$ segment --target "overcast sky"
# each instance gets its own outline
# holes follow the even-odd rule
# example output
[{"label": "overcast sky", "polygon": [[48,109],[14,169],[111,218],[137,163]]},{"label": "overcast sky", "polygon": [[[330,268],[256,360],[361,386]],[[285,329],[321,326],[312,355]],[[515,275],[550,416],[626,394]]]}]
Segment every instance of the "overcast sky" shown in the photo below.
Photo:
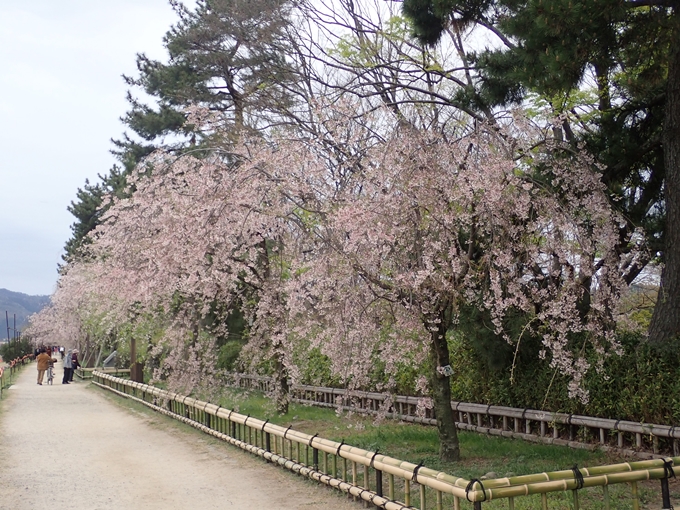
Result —
[{"label": "overcast sky", "polygon": [[165,59],[162,37],[177,18],[166,0],[0,0],[0,15],[0,198],[0,288],[31,294],[52,294],[57,278],[56,270],[74,219],[66,209],[87,177],[94,183],[99,173],[106,173],[115,161],[110,152],[110,139],[119,137],[124,129],[119,119],[127,109],[126,88],[120,75],[135,73],[135,54],[141,51],[156,59]]}]

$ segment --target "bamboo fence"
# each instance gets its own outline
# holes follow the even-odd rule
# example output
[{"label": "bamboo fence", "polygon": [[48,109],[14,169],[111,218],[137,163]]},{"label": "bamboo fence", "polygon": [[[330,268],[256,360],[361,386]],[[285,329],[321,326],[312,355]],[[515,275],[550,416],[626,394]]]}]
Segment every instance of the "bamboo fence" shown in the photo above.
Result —
[{"label": "bamboo fence", "polygon": [[32,362],[32,355],[27,355],[13,360],[12,360],[4,367],[0,367],[0,398],[2,398],[4,389],[12,385],[12,376],[23,366],[28,363]]},{"label": "bamboo fence", "polygon": [[[680,426],[674,426],[643,423],[537,410],[452,401],[452,405],[458,429],[498,436],[582,449],[609,451],[643,459],[663,458],[667,456],[680,456]],[[320,387],[305,385],[291,385],[292,401],[304,404],[364,412],[370,414],[379,414],[404,421],[435,425],[436,421],[433,409],[425,409],[425,415],[418,415],[420,397],[408,396],[389,396],[383,393],[354,391],[350,393],[343,389]],[[270,392],[272,380],[266,377],[241,374],[234,374],[228,382],[236,386]]]},{"label": "bamboo fence", "polygon": [[635,510],[640,509],[637,483],[646,480],[660,480],[664,509],[671,509],[668,480],[680,471],[680,457],[628,462],[611,465],[486,480],[468,480],[374,452],[286,428],[203,401],[95,371],[93,375],[94,384],[134,400],[292,471],[343,491],[356,498],[389,510],[444,508],[444,502],[451,500],[452,508],[458,510],[467,502],[476,510],[486,501],[506,500],[508,510],[514,510],[516,498],[537,494],[541,496],[541,508],[548,510],[548,493],[571,491],[574,509],[579,510],[579,490],[591,487],[602,487],[605,510],[611,509],[608,487],[614,484],[630,484],[632,505]]}]

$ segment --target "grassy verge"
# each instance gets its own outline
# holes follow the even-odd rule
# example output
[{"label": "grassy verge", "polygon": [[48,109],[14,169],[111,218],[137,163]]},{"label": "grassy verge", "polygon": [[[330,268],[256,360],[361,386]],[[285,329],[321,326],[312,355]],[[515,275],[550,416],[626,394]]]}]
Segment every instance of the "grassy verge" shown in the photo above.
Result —
[{"label": "grassy verge", "polygon": [[2,378],[0,378],[0,384],[2,389],[1,394],[2,398],[5,398],[5,393],[15,382],[19,375],[24,369],[28,365],[20,365],[13,374],[10,374],[10,370],[9,366],[5,367],[5,371]]},{"label": "grassy verge", "polygon": [[[373,418],[357,414],[336,414],[333,410],[304,405],[292,404],[287,415],[277,415],[271,401],[256,392],[227,390],[218,402],[221,406],[284,426],[305,432],[373,451],[379,450],[382,454],[415,463],[423,462],[428,467],[468,479],[485,477],[492,478],[570,469],[575,465],[583,467],[622,462],[626,460],[618,456],[597,451],[578,450],[565,447],[534,444],[518,440],[492,437],[469,432],[459,432],[462,460],[452,463],[441,462],[438,457],[438,441],[436,429],[432,427],[396,422],[389,420],[376,423]],[[638,482],[638,493],[641,508],[661,508],[660,481]],[[631,485],[624,484],[609,486],[610,509],[632,508]],[[605,496],[602,488],[590,488],[579,491],[580,508],[599,510],[605,508]],[[548,509],[574,509],[573,495],[570,491],[550,494],[548,498]],[[515,505],[516,510],[542,508],[540,495],[516,498]],[[507,499],[482,504],[484,509],[508,509]],[[674,501],[680,500],[680,484],[671,480],[671,496]],[[453,502],[444,499],[444,508],[453,508]],[[416,493],[411,503],[418,507],[419,498]],[[436,508],[433,501],[428,501],[427,508]]]}]

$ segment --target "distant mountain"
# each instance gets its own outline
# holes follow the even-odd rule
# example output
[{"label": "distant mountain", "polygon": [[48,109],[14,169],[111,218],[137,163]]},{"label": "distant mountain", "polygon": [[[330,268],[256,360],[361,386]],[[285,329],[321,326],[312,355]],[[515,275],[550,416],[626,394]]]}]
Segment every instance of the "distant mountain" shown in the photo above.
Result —
[{"label": "distant mountain", "polygon": [[[9,322],[10,328],[14,328],[14,314],[16,314],[16,326],[19,331],[26,326],[28,316],[39,311],[49,303],[49,296],[33,296],[4,289],[0,289],[0,340],[6,340],[7,336],[6,311],[9,317]],[[12,330],[9,335],[12,336]]]}]

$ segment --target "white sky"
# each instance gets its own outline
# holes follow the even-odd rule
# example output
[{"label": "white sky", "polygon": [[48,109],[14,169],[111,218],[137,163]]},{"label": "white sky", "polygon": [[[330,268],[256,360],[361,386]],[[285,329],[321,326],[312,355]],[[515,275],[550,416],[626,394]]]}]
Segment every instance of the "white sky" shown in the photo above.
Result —
[{"label": "white sky", "polygon": [[119,119],[127,109],[122,74],[135,74],[135,54],[141,52],[157,59],[165,59],[162,37],[177,19],[167,0],[0,0],[0,191],[0,288],[31,294],[51,294],[57,279],[56,270],[74,219],[66,209],[87,177],[92,182],[98,182],[97,173],[106,174],[115,161],[109,151],[112,147],[110,138],[119,138],[125,129]]}]

